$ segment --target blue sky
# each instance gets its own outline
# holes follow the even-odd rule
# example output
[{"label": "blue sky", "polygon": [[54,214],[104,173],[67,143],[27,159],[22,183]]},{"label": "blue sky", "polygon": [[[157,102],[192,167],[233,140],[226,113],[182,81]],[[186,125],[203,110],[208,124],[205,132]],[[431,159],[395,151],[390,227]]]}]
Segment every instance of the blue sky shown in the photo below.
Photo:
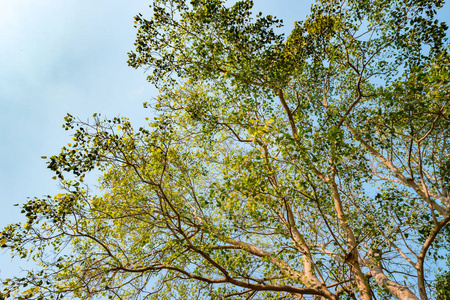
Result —
[{"label": "blue sky", "polygon": [[[128,116],[134,124],[143,125],[145,119],[151,112],[142,108],[142,103],[151,100],[157,92],[145,79],[144,71],[127,67],[127,52],[132,50],[136,30],[133,26],[134,16],[139,13],[149,17],[151,11],[149,7],[150,1],[138,0],[127,1],[109,0],[67,0],[63,1],[45,0],[0,0],[0,192],[0,227],[25,219],[14,203],[23,203],[29,197],[58,193],[59,189],[41,156],[49,156],[59,153],[59,149],[71,140],[70,132],[62,130],[63,118],[68,112],[86,121],[95,112],[109,117]],[[255,0],[255,10],[284,19],[286,32],[293,28],[293,22],[304,18],[310,6],[311,1],[276,0]],[[0,278],[16,274],[24,263],[16,261],[12,264],[8,253],[0,253]]]}]

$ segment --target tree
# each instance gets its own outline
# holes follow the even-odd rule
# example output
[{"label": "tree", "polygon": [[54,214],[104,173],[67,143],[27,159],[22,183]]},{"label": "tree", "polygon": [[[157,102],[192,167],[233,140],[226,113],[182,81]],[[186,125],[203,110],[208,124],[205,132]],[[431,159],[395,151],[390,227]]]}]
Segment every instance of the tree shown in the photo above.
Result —
[{"label": "tree", "polygon": [[439,274],[437,277],[436,290],[437,300],[445,299],[449,299],[450,297],[450,288],[449,284],[450,282],[450,273],[448,270],[447,272],[443,274]]},{"label": "tree", "polygon": [[[288,38],[275,32],[281,21],[269,15],[252,17],[252,1],[246,0],[228,6],[219,0],[156,0],[153,5],[154,13],[149,20],[138,14],[134,20],[138,29],[135,52],[129,53],[129,66],[150,69],[149,81],[159,87],[159,95],[151,105],[157,115],[148,127],[134,130],[127,118],[104,120],[97,114],[93,123],[85,123],[68,114],[64,128],[73,131],[73,142],[47,161],[66,192],[58,195],[32,199],[22,206],[27,222],[10,225],[1,232],[1,244],[16,255],[38,261],[42,266],[23,277],[4,280],[3,297],[30,299],[62,299],[65,295],[86,299],[104,296],[117,299],[401,299],[427,299],[434,294],[434,267],[442,264],[449,249],[450,196],[449,105],[450,59],[445,32],[448,26],[435,20],[436,10],[444,4],[441,0],[318,1],[305,21],[297,22]],[[91,190],[84,182],[86,172],[100,172],[99,187]]]}]

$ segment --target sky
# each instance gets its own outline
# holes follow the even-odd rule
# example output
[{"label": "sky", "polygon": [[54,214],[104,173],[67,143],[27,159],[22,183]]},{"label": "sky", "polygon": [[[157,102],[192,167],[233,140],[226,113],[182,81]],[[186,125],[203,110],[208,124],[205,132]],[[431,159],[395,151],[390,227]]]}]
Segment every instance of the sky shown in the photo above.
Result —
[{"label": "sky", "polygon": [[[46,168],[45,160],[40,157],[54,155],[71,140],[70,132],[61,128],[64,116],[69,113],[85,121],[95,113],[112,118],[118,116],[130,117],[131,123],[140,126],[144,124],[144,118],[151,116],[151,112],[143,108],[142,102],[150,102],[158,93],[145,79],[146,75],[142,69],[137,70],[127,66],[127,52],[133,49],[136,30],[133,26],[134,16],[139,13],[150,17],[150,1],[138,0],[121,1],[117,0],[67,0],[63,1],[45,0],[0,0],[0,197],[0,228],[14,222],[23,222],[24,216],[20,214],[20,208],[12,205],[26,202],[28,197],[58,194],[59,190],[57,182],[51,179],[54,174]],[[277,0],[276,5],[271,0],[255,0],[255,10],[284,19],[286,33],[292,29],[294,21],[303,19],[311,6],[311,1]],[[23,261],[11,260],[8,253],[0,253],[0,279],[18,274],[19,270],[28,266]]]}]

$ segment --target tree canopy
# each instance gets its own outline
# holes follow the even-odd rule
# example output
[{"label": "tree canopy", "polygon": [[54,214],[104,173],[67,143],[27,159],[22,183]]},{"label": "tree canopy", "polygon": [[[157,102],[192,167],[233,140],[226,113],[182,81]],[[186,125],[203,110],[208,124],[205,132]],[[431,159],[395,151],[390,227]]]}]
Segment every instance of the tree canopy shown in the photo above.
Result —
[{"label": "tree canopy", "polygon": [[[447,26],[434,18],[443,0],[317,1],[306,20],[296,22],[290,35],[279,34],[282,21],[270,15],[252,14],[252,0],[228,4],[220,0],[154,0],[151,18],[136,15],[136,49],[129,53],[129,66],[148,70],[148,81],[160,88],[157,98],[146,104],[155,116],[146,127],[134,128],[126,118],[105,119],[96,114],[93,122],[84,122],[68,114],[63,127],[73,133],[73,141],[47,161],[64,191],[59,195],[30,199],[23,206],[26,222],[9,225],[1,233],[1,245],[14,255],[36,261],[41,266],[22,276],[3,280],[2,298],[25,299],[99,298],[122,299],[313,299],[449,299],[448,272],[438,272],[448,258],[450,210],[450,107],[450,56],[446,34]],[[83,181],[88,172],[100,174],[98,185]]]}]

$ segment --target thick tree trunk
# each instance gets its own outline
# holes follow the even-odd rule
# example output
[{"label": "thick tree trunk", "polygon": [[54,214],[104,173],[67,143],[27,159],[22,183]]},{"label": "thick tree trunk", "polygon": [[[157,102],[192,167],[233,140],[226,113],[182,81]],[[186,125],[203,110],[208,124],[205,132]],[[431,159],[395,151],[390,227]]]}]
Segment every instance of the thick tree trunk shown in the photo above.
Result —
[{"label": "thick tree trunk", "polygon": [[371,267],[370,273],[376,281],[378,285],[388,289],[390,293],[396,297],[401,300],[420,300],[405,286],[403,286],[392,281],[387,278],[387,277],[382,271],[381,267],[377,266],[373,266],[375,267]]}]

